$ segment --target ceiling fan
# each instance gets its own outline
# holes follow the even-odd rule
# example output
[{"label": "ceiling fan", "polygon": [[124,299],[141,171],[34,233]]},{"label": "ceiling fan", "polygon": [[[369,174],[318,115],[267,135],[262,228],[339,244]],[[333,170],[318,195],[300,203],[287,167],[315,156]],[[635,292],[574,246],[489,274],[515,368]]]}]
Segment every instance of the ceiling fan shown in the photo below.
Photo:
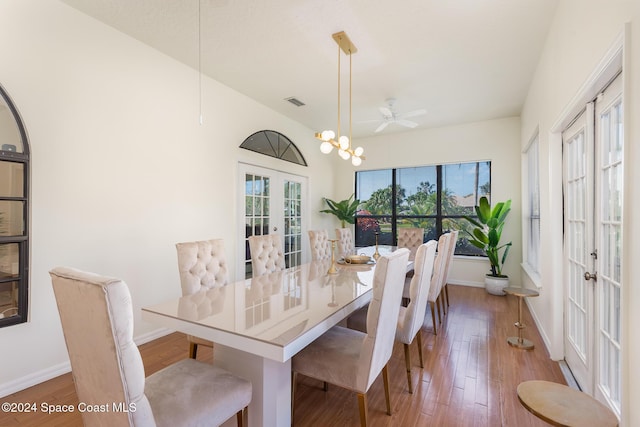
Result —
[{"label": "ceiling fan", "polygon": [[419,123],[405,119],[423,115],[428,112],[424,109],[419,109],[406,113],[400,114],[395,111],[394,106],[396,100],[393,97],[384,101],[388,104],[386,106],[378,107],[383,117],[383,121],[375,130],[376,133],[380,132],[386,128],[389,124],[393,123],[410,128],[415,128]]}]

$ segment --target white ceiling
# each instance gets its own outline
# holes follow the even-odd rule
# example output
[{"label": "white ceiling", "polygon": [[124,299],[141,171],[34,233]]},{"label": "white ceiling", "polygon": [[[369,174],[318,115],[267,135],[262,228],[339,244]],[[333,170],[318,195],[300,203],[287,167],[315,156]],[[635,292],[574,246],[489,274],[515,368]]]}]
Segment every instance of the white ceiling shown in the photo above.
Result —
[{"label": "white ceiling", "polygon": [[[410,119],[419,124],[418,129],[519,115],[557,4],[557,0],[351,0],[61,0],[71,6],[141,41],[198,70],[198,8],[200,4],[201,40],[201,68],[204,73],[267,106],[315,130],[335,129],[337,118],[337,46],[330,35],[344,30],[358,50],[353,56],[353,137],[370,136],[381,122],[380,108],[387,98],[396,98],[396,110],[400,113],[425,108],[428,114]],[[347,111],[348,56],[342,55],[343,113]],[[292,95],[307,104],[297,108],[283,100]],[[409,130],[392,123],[382,133],[390,133]]]}]

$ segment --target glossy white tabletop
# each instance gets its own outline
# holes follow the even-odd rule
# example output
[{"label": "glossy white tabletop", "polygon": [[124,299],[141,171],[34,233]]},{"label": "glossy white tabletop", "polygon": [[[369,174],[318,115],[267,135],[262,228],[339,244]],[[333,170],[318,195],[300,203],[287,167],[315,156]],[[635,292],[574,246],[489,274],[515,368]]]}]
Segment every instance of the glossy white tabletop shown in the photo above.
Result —
[{"label": "glossy white tabletop", "polygon": [[327,330],[370,301],[375,265],[337,265],[339,274],[327,275],[331,261],[317,261],[311,263],[201,292],[142,309],[143,318],[183,332],[206,338],[218,343],[282,362],[287,360]]}]

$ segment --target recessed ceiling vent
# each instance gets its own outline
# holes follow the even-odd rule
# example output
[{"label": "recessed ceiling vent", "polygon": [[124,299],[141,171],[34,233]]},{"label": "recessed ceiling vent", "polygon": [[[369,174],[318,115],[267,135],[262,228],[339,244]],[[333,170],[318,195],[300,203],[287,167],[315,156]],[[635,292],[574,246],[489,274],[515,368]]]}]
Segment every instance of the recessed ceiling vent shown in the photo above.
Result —
[{"label": "recessed ceiling vent", "polygon": [[305,103],[294,97],[288,97],[290,98],[285,98],[285,100],[291,103],[297,107],[300,107],[305,105]]}]

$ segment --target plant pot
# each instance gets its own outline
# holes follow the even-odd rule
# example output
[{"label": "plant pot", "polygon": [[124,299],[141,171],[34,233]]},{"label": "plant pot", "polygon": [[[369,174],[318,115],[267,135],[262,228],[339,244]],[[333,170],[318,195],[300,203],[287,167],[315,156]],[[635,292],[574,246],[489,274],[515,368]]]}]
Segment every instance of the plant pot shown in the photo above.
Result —
[{"label": "plant pot", "polygon": [[488,293],[494,295],[501,296],[505,295],[504,288],[509,286],[509,276],[493,276],[488,273],[485,277],[485,288]]}]

